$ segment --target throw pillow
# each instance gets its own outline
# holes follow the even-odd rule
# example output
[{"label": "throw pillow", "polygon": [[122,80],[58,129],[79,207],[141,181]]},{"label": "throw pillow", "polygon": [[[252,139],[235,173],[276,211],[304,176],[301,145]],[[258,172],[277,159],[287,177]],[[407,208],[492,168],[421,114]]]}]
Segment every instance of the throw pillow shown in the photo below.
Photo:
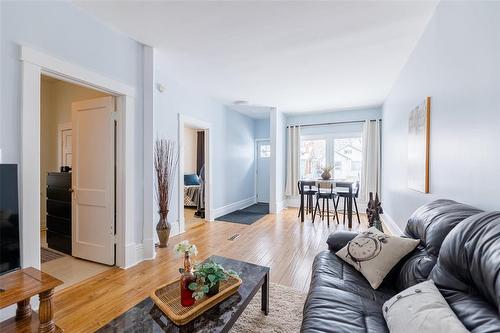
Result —
[{"label": "throw pillow", "polygon": [[187,186],[196,185],[200,185],[199,177],[195,174],[187,174],[189,175],[184,175],[184,185]]},{"label": "throw pillow", "polygon": [[406,255],[417,247],[419,240],[386,235],[374,227],[360,233],[344,247],[335,254],[351,265],[363,275],[374,289],[378,288],[385,277],[396,264]]},{"label": "throw pillow", "polygon": [[428,280],[413,286],[399,293],[383,304],[383,314],[390,332],[395,333],[401,332],[406,333],[415,333],[419,332],[434,333],[445,332],[462,333],[469,332],[462,323],[456,316],[432,280]]}]

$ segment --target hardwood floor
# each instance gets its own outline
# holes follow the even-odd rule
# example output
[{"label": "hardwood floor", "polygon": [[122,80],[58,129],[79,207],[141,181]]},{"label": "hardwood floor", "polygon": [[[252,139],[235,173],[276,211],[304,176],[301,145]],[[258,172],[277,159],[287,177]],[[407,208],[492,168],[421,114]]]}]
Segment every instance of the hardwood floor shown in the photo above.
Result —
[{"label": "hardwood floor", "polygon": [[[242,260],[261,265],[270,266],[270,281],[307,292],[310,279],[312,261],[317,253],[328,248],[325,242],[331,232],[345,228],[331,221],[328,228],[326,221],[317,221],[313,224],[308,216],[303,224],[297,217],[298,209],[285,209],[279,214],[270,214],[250,226],[225,222],[208,222],[189,230],[184,234],[172,237],[167,248],[158,250],[155,260],[146,261],[126,270],[113,268],[85,281],[56,293],[54,306],[56,324],[67,332],[92,332],[127,310],[147,297],[153,288],[176,278],[182,261],[173,254],[173,246],[179,242],[186,239],[198,246],[199,253],[196,259],[200,261],[214,254]],[[352,229],[367,229],[366,216],[363,213],[361,226],[354,217]],[[241,235],[233,241],[227,239],[237,233]]]}]

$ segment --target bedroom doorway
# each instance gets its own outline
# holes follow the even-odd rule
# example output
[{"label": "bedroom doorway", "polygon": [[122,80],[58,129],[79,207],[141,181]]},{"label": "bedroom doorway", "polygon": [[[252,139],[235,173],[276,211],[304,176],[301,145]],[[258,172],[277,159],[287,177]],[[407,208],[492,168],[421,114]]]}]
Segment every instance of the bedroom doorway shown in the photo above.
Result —
[{"label": "bedroom doorway", "polygon": [[[116,121],[113,116],[115,112],[115,97],[108,93],[41,74],[40,91],[40,236],[41,241],[40,256],[40,267],[43,272],[50,274],[65,283],[56,289],[63,289],[109,269],[115,264],[115,218],[114,184],[115,156],[115,137]],[[93,149],[96,145],[100,147],[97,152]],[[99,201],[100,193],[104,198]]]},{"label": "bedroom doorway", "polygon": [[195,128],[185,125],[184,128],[184,168],[183,172],[184,190],[184,209],[183,211],[186,231],[197,226],[204,222],[205,218],[205,179],[205,130]]},{"label": "bedroom doorway", "polygon": [[183,232],[201,225],[206,221],[212,221],[211,163],[210,152],[210,124],[200,120],[179,114],[179,206],[178,210],[179,214],[179,232]]}]

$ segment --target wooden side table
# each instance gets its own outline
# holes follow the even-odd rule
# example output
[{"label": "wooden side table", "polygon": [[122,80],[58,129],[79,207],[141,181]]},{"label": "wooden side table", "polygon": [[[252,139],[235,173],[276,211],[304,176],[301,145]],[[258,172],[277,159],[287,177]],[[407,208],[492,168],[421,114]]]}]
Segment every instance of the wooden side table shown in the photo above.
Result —
[{"label": "wooden side table", "polygon": [[39,325],[38,332],[43,333],[63,332],[60,328],[55,325],[53,318],[53,304],[54,288],[62,284],[63,282],[55,278],[32,267],[23,269],[0,276],[0,309],[17,303],[17,308],[15,321],[23,321],[31,317],[32,313],[30,302],[30,298],[38,294],[40,299],[39,312]]}]

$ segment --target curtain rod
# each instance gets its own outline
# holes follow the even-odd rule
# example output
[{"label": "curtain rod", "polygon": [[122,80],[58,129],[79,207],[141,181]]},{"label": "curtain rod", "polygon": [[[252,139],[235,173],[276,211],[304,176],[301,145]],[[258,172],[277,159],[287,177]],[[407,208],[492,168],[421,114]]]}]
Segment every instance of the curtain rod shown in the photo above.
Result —
[{"label": "curtain rod", "polygon": [[[320,123],[314,124],[296,125],[287,125],[286,127],[288,128],[294,126],[306,127],[319,126],[333,125],[344,124],[348,124],[363,123],[367,120],[361,120],[359,121],[350,121],[336,122]],[[371,119],[369,121],[373,122],[374,121],[378,121],[376,120],[382,121],[382,119]]]}]

